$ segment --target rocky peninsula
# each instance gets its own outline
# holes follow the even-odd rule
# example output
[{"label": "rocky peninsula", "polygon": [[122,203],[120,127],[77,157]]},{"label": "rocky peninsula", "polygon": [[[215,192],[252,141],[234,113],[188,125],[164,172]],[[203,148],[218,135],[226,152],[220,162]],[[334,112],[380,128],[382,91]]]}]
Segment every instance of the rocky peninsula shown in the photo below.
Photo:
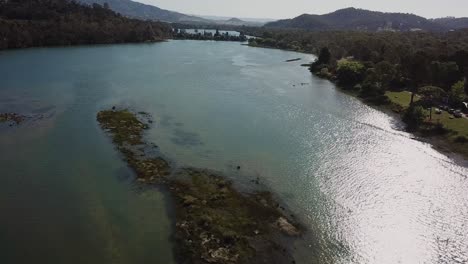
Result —
[{"label": "rocky peninsula", "polygon": [[290,240],[299,237],[302,231],[298,224],[283,213],[280,204],[274,200],[271,193],[263,191],[244,193],[235,188],[233,183],[220,174],[207,169],[187,168],[172,168],[171,163],[160,157],[148,154],[147,149],[156,147],[144,140],[144,132],[153,122],[148,114],[142,112],[136,113],[126,110],[114,109],[98,112],[97,119],[102,128],[111,136],[114,143],[128,164],[135,172],[138,181],[144,184],[156,184],[169,190],[175,210],[175,250],[178,263],[219,263],[223,264],[248,263],[295,263],[291,253]]}]

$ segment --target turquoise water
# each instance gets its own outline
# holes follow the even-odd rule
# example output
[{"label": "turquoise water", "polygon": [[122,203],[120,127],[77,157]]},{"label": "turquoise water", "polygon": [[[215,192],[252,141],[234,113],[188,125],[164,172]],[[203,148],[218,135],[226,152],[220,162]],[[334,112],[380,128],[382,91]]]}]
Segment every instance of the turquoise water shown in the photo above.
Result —
[{"label": "turquoise water", "polygon": [[[151,113],[156,121],[146,138],[159,146],[164,155],[181,166],[207,167],[223,172],[240,185],[258,176],[265,187],[272,190],[311,231],[295,245],[297,263],[461,263],[468,261],[468,168],[399,130],[400,124],[393,117],[375,110],[340,92],[329,82],[314,77],[300,64],[313,60],[311,55],[276,50],[252,48],[235,43],[222,42],[171,41],[166,43],[19,50],[0,53],[0,112],[13,111],[36,117],[18,127],[0,126],[0,257],[3,263],[24,263],[40,260],[46,263],[173,263],[170,212],[166,195],[157,190],[136,185],[132,180],[133,175],[95,121],[96,112],[114,105]],[[301,57],[302,61],[288,63],[284,61]]]}]

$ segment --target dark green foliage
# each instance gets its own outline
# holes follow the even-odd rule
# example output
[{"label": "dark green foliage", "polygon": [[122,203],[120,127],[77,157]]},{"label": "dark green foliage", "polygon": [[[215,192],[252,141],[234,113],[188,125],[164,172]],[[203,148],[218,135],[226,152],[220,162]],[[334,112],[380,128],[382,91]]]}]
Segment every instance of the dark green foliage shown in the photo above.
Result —
[{"label": "dark green foliage", "polygon": [[467,138],[463,136],[460,136],[456,137],[454,141],[457,143],[468,143],[468,138]]},{"label": "dark green foliage", "polygon": [[208,23],[210,20],[166,10],[158,8],[158,7],[151,5],[144,4],[137,1],[125,0],[77,0],[77,2],[89,5],[92,5],[93,3],[97,3],[101,5],[107,4],[110,9],[124,16],[134,18],[145,20],[161,21],[168,22],[180,22],[184,21],[197,22],[204,22]]},{"label": "dark green foliage", "polygon": [[326,67],[330,63],[331,59],[331,54],[328,48],[326,47],[322,47],[324,48],[321,48],[319,55],[316,61],[313,62],[310,67],[310,71],[315,73],[316,72],[320,72],[320,70]]},{"label": "dark green foliage", "polygon": [[195,33],[196,34],[187,33],[185,30],[181,29],[175,29],[174,34],[174,39],[182,39],[203,40],[228,41],[233,41],[244,42],[248,40],[246,36],[241,32],[239,36],[230,35],[228,32],[221,34],[218,29],[214,34],[210,32],[204,32],[206,31]]},{"label": "dark green foliage", "polygon": [[455,84],[452,87],[449,93],[449,99],[452,105],[458,105],[465,100],[466,95],[464,91],[465,87],[465,81],[460,81]]},{"label": "dark green foliage", "polygon": [[441,102],[444,97],[445,97],[447,93],[442,88],[434,86],[427,86],[423,87],[418,90],[419,94],[423,96],[422,101],[428,101],[430,106],[431,104]]},{"label": "dark green foliage", "polygon": [[461,79],[462,74],[456,62],[451,61],[445,62],[434,61],[430,63],[430,73],[429,77],[432,79],[432,84],[442,87],[448,91],[452,85]]},{"label": "dark green foliage", "polygon": [[404,65],[404,70],[407,76],[412,82],[412,86],[414,87],[423,85],[430,84],[430,80],[429,80],[428,76],[430,76],[429,67],[431,61],[429,54],[424,51],[417,51],[416,53],[409,55],[402,59],[402,65]]},{"label": "dark green foliage", "polygon": [[421,106],[411,106],[411,107],[407,109],[403,116],[403,120],[407,125],[408,130],[413,130],[413,131],[419,128],[423,123],[426,117],[424,110]]},{"label": "dark green foliage", "polygon": [[345,87],[353,87],[357,84],[358,84],[364,79],[364,75],[365,69],[364,65],[359,62],[350,60],[343,59],[338,62],[337,73],[337,77],[339,84],[344,86]]},{"label": "dark green foliage", "polygon": [[328,48],[326,47],[325,47],[321,49],[320,52],[318,59],[318,62],[321,64],[329,64],[331,59],[331,54]]},{"label": "dark green foliage", "polygon": [[0,2],[0,49],[19,48],[38,46],[117,43],[155,41],[170,37],[171,31],[170,27],[164,23],[143,21],[123,17],[97,4],[91,7],[83,6],[72,1],[60,0],[11,0],[7,2]]}]

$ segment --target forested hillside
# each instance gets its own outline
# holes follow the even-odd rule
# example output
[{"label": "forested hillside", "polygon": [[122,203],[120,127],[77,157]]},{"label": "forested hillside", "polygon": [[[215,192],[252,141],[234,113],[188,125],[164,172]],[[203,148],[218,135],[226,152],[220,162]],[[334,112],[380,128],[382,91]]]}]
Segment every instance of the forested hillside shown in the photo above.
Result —
[{"label": "forested hillside", "polygon": [[462,28],[465,25],[463,20],[430,20],[413,14],[397,13],[386,13],[353,8],[346,8],[328,14],[320,15],[314,15],[304,14],[292,19],[286,19],[268,23],[264,26],[271,28],[292,28],[316,31],[331,30],[349,30],[375,32],[378,31],[413,31],[417,30],[441,32],[442,31],[447,31],[454,28],[448,23],[456,23],[456,29]]},{"label": "forested hillside", "polygon": [[129,0],[77,0],[78,2],[90,5],[97,3],[102,5],[107,4],[111,10],[121,14],[128,17],[146,20],[162,21],[167,22],[203,22],[208,23],[213,21],[202,18],[194,16],[187,15],[180,13],[172,11],[162,9],[155,6],[145,4]]},{"label": "forested hillside", "polygon": [[72,1],[62,0],[11,0],[7,1],[0,1],[0,49],[21,48],[41,46],[115,43],[156,41],[171,37],[171,28],[166,24],[158,22],[152,22],[126,18],[96,3],[92,7],[82,5]]}]

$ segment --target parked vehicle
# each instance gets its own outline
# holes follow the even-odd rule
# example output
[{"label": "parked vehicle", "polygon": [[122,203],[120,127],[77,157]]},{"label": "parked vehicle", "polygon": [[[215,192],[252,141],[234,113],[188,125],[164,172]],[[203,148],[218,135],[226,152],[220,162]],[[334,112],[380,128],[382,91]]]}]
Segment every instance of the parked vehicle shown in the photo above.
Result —
[{"label": "parked vehicle", "polygon": [[462,107],[461,111],[466,114],[468,114],[468,104],[467,102],[463,102],[461,106],[462,106]]},{"label": "parked vehicle", "polygon": [[454,114],[455,110],[456,109],[450,109],[449,108],[448,113],[453,114]]},{"label": "parked vehicle", "polygon": [[435,113],[439,115],[442,114],[442,110],[437,108],[435,109]]},{"label": "parked vehicle", "polygon": [[462,112],[459,110],[455,110],[457,111],[454,111],[453,115],[457,118],[462,118],[463,116]]}]

